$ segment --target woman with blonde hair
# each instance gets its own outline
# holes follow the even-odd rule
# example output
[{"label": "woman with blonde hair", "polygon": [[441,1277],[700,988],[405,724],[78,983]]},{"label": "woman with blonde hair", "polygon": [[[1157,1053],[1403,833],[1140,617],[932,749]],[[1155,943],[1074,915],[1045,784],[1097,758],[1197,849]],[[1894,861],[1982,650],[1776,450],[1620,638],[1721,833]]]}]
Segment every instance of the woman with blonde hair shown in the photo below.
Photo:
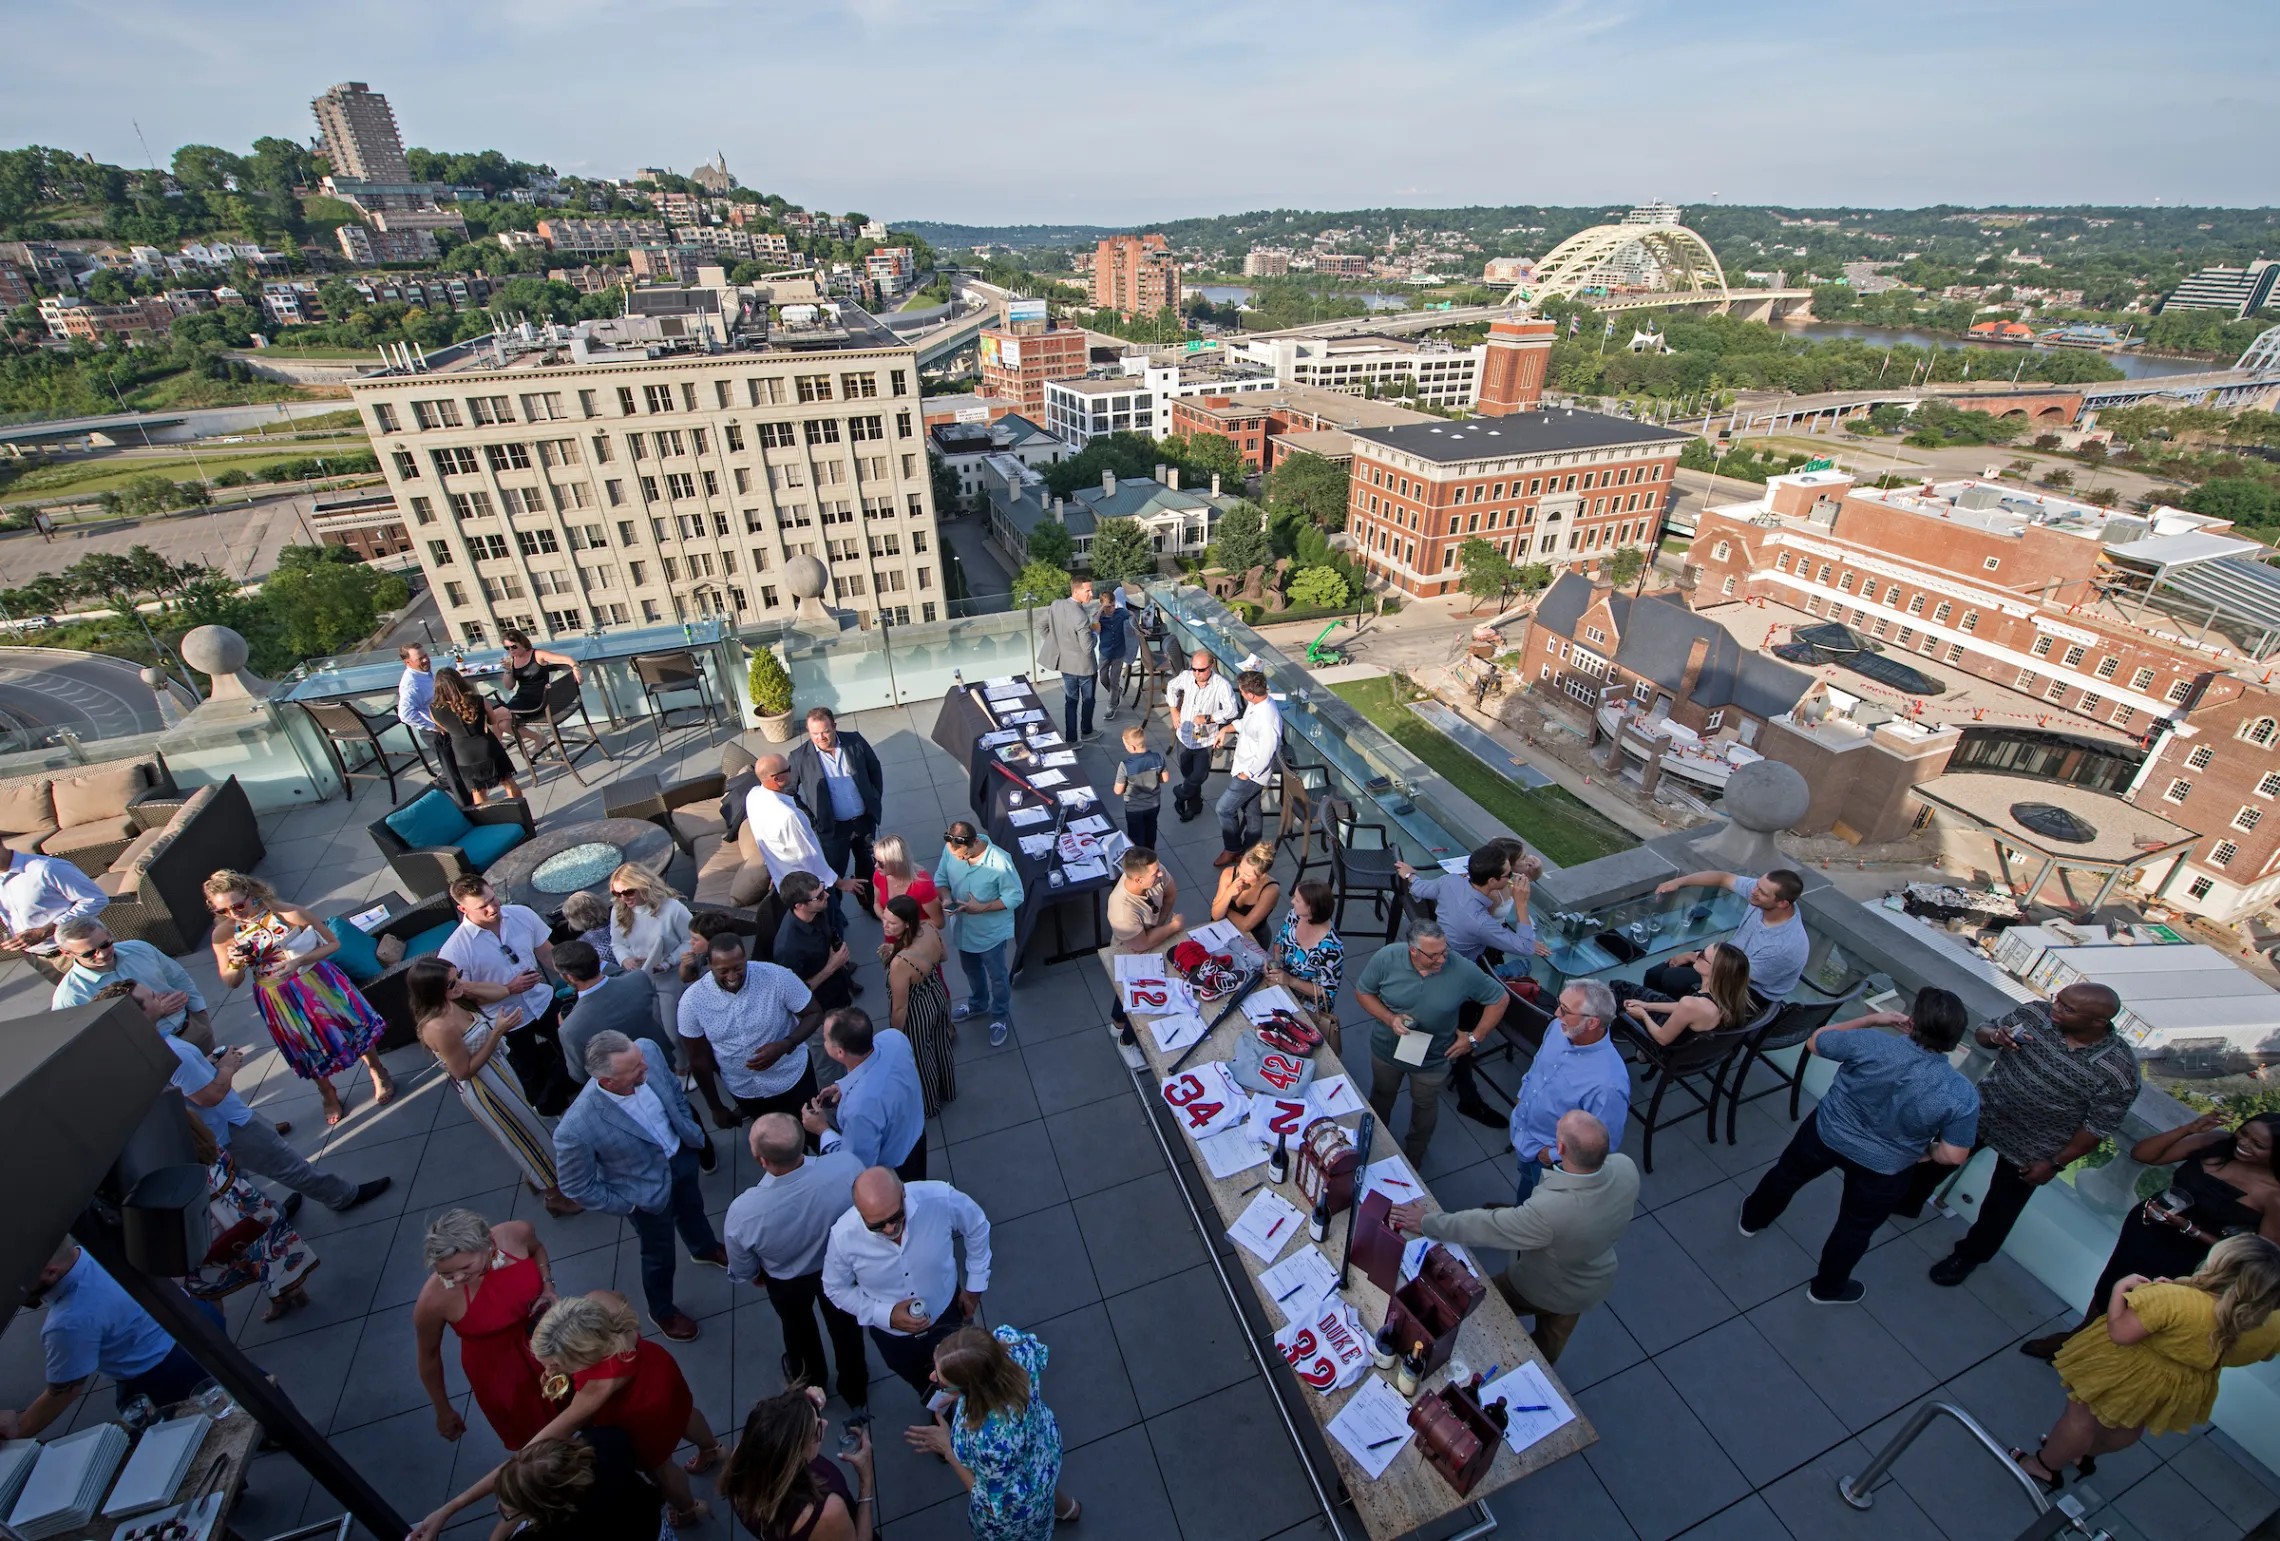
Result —
[{"label": "woman with blonde hair", "polygon": [[876,911],[883,915],[890,900],[907,893],[920,908],[929,924],[940,931],[944,924],[944,903],[930,872],[913,860],[907,843],[900,834],[890,833],[878,838],[873,847],[875,867],[872,878]]},{"label": "woman with blonde hair", "polygon": [[494,1137],[522,1171],[532,1191],[540,1194],[549,1213],[559,1217],[582,1213],[581,1206],[560,1191],[551,1130],[502,1068],[500,1051],[507,1034],[522,1023],[522,1007],[501,1004],[510,992],[506,983],[484,983],[464,978],[455,964],[433,954],[413,961],[407,974],[406,991],[417,1035],[449,1075],[467,1111]]},{"label": "woman with blonde hair", "polygon": [[656,990],[662,1022],[670,1035],[676,1029],[678,1004],[684,985],[679,966],[690,941],[691,912],[684,901],[647,868],[628,861],[610,874],[608,887],[611,898],[610,949],[620,968],[628,972],[647,972]]},{"label": "woman with blonde hair", "polygon": [[[561,1299],[538,1321],[530,1347],[548,1374],[542,1388],[561,1411],[534,1439],[562,1439],[587,1426],[621,1428],[633,1441],[636,1461],[666,1492],[675,1526],[695,1525],[710,1509],[693,1497],[687,1474],[707,1470],[723,1453],[671,1352],[640,1335],[638,1319],[623,1297],[607,1290]],[[681,1467],[670,1458],[684,1436],[697,1446],[697,1454]]]},{"label": "woman with blonde hair", "polygon": [[2010,1451],[2020,1468],[2055,1493],[2069,1464],[2089,1475],[2098,1456],[2126,1448],[2146,1434],[2184,1433],[2207,1420],[2215,1402],[2222,1368],[2260,1364],[2280,1353],[2280,1246],[2254,1233],[2219,1240],[2196,1272],[2183,1280],[2151,1280],[2132,1274],[2114,1283],[2103,1318],[2076,1331],[2054,1360],[2069,1399],[2066,1409],[2034,1454]]},{"label": "woman with blonde hair", "polygon": [[1039,1379],[1049,1356],[1045,1345],[1028,1333],[1004,1325],[991,1332],[971,1325],[947,1336],[935,1350],[933,1380],[958,1398],[948,1413],[937,1413],[932,1424],[909,1428],[905,1440],[913,1449],[943,1457],[970,1492],[969,1524],[976,1541],[1049,1541],[1056,1523],[1073,1523],[1082,1517],[1081,1505],[1057,1492],[1063,1449],[1057,1421],[1042,1401]]},{"label": "woman with blonde hair", "polygon": [[1624,1013],[1656,1043],[1668,1046],[1687,1034],[1747,1025],[1761,1009],[1751,991],[1749,958],[1741,949],[1730,944],[1714,943],[1704,949],[1700,965],[1704,979],[1701,990],[1674,1001],[1658,1001],[1635,997],[1624,1003]]},{"label": "woman with blonde hair", "polygon": [[392,1102],[397,1089],[377,1050],[386,1022],[330,959],[340,944],[326,921],[307,910],[282,903],[270,885],[250,875],[225,868],[213,873],[202,885],[207,904],[216,921],[211,945],[222,981],[233,988],[252,977],[257,1007],[276,1047],[294,1073],[318,1086],[328,1125],[338,1125],[346,1113],[331,1079],[362,1058],[372,1077],[376,1106]]},{"label": "woman with blonde hair", "polygon": [[1211,913],[1213,921],[1229,921],[1264,948],[1272,945],[1266,927],[1281,896],[1281,885],[1270,876],[1277,850],[1273,841],[1263,840],[1248,848],[1237,861],[1220,871]]},{"label": "woman with blonde hair", "polygon": [[540,1390],[544,1372],[528,1346],[532,1324],[557,1301],[547,1250],[530,1221],[508,1221],[494,1226],[473,1209],[452,1208],[431,1222],[424,1239],[423,1254],[430,1271],[413,1305],[417,1373],[432,1402],[439,1436],[456,1442],[466,1425],[449,1398],[442,1354],[443,1331],[448,1325],[460,1341],[461,1364],[476,1403],[506,1450],[522,1449],[552,1419],[553,1409]]}]

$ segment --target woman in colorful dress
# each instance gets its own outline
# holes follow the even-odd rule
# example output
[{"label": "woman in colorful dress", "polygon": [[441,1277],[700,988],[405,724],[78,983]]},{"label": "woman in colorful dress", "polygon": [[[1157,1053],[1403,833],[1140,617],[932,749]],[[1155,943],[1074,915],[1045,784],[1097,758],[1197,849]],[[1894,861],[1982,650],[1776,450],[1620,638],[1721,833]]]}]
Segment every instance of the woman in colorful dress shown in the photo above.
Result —
[{"label": "woman in colorful dress", "polygon": [[[542,1388],[559,1411],[535,1439],[563,1439],[588,1426],[621,1428],[634,1440],[636,1462],[667,1493],[670,1520],[677,1526],[692,1526],[709,1514],[709,1506],[694,1498],[687,1475],[707,1470],[724,1452],[695,1401],[676,1359],[666,1348],[640,1335],[638,1318],[623,1297],[607,1290],[560,1299],[539,1322],[529,1345],[548,1373]],[[697,1453],[683,1467],[670,1458],[684,1437],[696,1445]]]},{"label": "woman in colorful dress", "polygon": [[531,1189],[541,1195],[549,1213],[560,1217],[582,1212],[581,1207],[560,1192],[551,1131],[499,1062],[506,1034],[521,1023],[522,1009],[515,1005],[497,1006],[510,993],[506,984],[464,980],[456,966],[436,955],[415,959],[407,974],[407,994],[417,1034],[449,1075],[467,1111],[488,1130],[520,1168]]},{"label": "woman in colorful dress", "polygon": [[939,930],[925,919],[922,907],[913,895],[904,892],[887,899],[879,917],[886,940],[879,950],[888,975],[892,1026],[903,1031],[911,1043],[921,1084],[925,1113],[930,1119],[939,1113],[941,1105],[956,1098],[955,1033],[950,995],[941,969],[946,950]]},{"label": "woman in colorful dress", "polygon": [[928,921],[939,931],[944,923],[944,904],[930,872],[913,861],[906,841],[899,834],[889,833],[878,838],[873,848],[875,866],[873,876],[875,909],[883,914],[890,900],[906,893],[917,903]]},{"label": "woman in colorful dress", "polygon": [[2280,1354],[2280,1246],[2256,1234],[2239,1234],[2217,1242],[2191,1277],[2156,1281],[2132,1274],[2113,1283],[2103,1316],[2070,1336],[2054,1361],[2069,1398],[2066,1409],[2035,1453],[2009,1452],[2022,1470],[2055,1493],[2069,1464],[2090,1475],[2096,1457],[2126,1448],[2146,1434],[2182,1434],[2208,1420],[2217,1396],[2221,1369],[2259,1364]]},{"label": "woman in colorful dress", "polygon": [[1335,999],[1342,980],[1345,948],[1333,927],[1334,895],[1329,883],[1308,879],[1297,884],[1293,899],[1270,953],[1264,982],[1281,986],[1301,1003],[1335,1055],[1343,1052]]},{"label": "woman in colorful dress", "polygon": [[969,1524],[976,1541],[1049,1541],[1056,1523],[1073,1523],[1082,1517],[1081,1504],[1057,1492],[1062,1458],[1061,1434],[1054,1416],[1041,1400],[1040,1378],[1049,1353],[1038,1338],[1002,1325],[993,1332],[970,1326],[951,1334],[936,1348],[933,1380],[959,1397],[947,1415],[937,1414],[933,1423],[908,1429],[905,1440],[913,1449],[943,1457],[970,1492]]},{"label": "woman in colorful dress", "polygon": [[852,1489],[834,1461],[823,1453],[823,1439],[829,1427],[823,1390],[816,1387],[795,1387],[755,1403],[716,1486],[741,1523],[761,1541],[871,1541],[876,1528],[874,1455],[868,1426],[856,1429],[855,1448],[841,1457],[856,1474],[860,1491]]},{"label": "woman in colorful dress", "polygon": [[442,1214],[428,1227],[423,1250],[430,1272],[415,1303],[413,1320],[419,1376],[430,1397],[439,1436],[456,1442],[466,1425],[449,1400],[441,1349],[444,1327],[450,1326],[459,1338],[461,1362],[476,1403],[507,1451],[520,1450],[555,1414],[541,1390],[544,1371],[528,1345],[533,1324],[557,1301],[547,1250],[529,1221],[510,1221],[494,1226],[475,1211],[457,1207]]},{"label": "woman in colorful dress", "polygon": [[691,940],[691,912],[685,902],[649,870],[631,861],[612,871],[608,884],[611,900],[610,951],[623,971],[647,973],[656,991],[661,1021],[673,1037],[680,995],[685,987],[679,966]]},{"label": "woman in colorful dress", "polygon": [[304,1282],[321,1261],[275,1203],[257,1186],[239,1177],[228,1151],[220,1147],[204,1121],[192,1112],[189,1122],[195,1156],[208,1167],[209,1248],[183,1284],[187,1293],[200,1301],[217,1301],[255,1284],[263,1286],[269,1298],[260,1319],[271,1323],[309,1304]]},{"label": "woman in colorful dress", "polygon": [[270,885],[245,873],[223,868],[206,879],[203,892],[216,921],[212,947],[222,981],[234,987],[253,977],[257,1006],[276,1047],[294,1073],[318,1086],[328,1125],[337,1125],[346,1114],[331,1079],[362,1058],[372,1075],[376,1106],[392,1102],[397,1089],[376,1048],[386,1026],[383,1019],[337,966],[328,961],[339,945],[327,922],[307,910],[281,903]]}]

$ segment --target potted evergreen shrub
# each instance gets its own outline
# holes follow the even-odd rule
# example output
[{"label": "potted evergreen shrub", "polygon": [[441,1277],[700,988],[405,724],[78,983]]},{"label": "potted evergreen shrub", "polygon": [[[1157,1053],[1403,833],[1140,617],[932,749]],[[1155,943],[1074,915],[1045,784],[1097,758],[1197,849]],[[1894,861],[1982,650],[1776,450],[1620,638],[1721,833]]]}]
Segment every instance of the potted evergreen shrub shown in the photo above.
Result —
[{"label": "potted evergreen shrub", "polygon": [[792,738],[793,693],[791,680],[782,662],[772,648],[761,647],[753,650],[748,671],[748,687],[757,724],[764,739],[771,743],[786,743]]}]

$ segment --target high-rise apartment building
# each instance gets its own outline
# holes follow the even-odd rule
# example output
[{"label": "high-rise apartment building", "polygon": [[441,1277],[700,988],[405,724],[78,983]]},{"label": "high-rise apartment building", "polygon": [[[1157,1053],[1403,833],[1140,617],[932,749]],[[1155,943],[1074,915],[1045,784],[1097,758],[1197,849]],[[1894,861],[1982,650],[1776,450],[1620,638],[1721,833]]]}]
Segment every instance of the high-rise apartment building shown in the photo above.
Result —
[{"label": "high-rise apartment building", "polygon": [[635,289],[630,316],[498,334],[430,359],[430,369],[361,378],[351,386],[452,639],[482,644],[512,625],[537,637],[719,614],[744,623],[789,616],[796,601],[782,578],[785,562],[801,554],[823,561],[831,579],[827,600],[869,624],[938,621],[946,604],[913,349],[860,310],[834,305],[778,307],[732,290]]},{"label": "high-rise apartment building", "polygon": [[1176,306],[1181,298],[1178,264],[1161,233],[1141,236],[1119,235],[1101,240],[1096,249],[1092,286],[1093,306],[1099,309],[1113,309],[1128,315],[1150,315],[1167,306]]},{"label": "high-rise apartment building", "polygon": [[312,107],[322,135],[323,151],[336,176],[383,184],[409,184],[413,182],[395,119],[385,96],[371,91],[364,82],[347,82],[335,86],[313,101]]}]

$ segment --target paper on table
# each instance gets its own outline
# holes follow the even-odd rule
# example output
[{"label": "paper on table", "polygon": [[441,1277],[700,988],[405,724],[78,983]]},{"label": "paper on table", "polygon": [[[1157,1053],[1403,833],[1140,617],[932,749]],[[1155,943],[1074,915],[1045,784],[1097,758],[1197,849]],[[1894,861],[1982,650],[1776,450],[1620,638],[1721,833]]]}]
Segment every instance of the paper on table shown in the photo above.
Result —
[{"label": "paper on table", "polygon": [[1390,1156],[1373,1163],[1366,1170],[1360,1197],[1365,1197],[1372,1191],[1383,1191],[1393,1203],[1405,1203],[1424,1197],[1424,1191],[1401,1156]]},{"label": "paper on table", "polygon": [[[1057,793],[1060,802],[1064,805],[1072,807],[1083,807],[1098,801],[1097,793],[1089,786],[1063,787]],[[1056,776],[1062,776],[1062,772],[1051,772]]]},{"label": "paper on table", "polygon": [[1020,836],[1020,845],[1024,854],[1034,858],[1045,857],[1054,850],[1054,842],[1051,833]]},{"label": "paper on table", "polygon": [[1421,1066],[1431,1051],[1431,1034],[1421,1030],[1414,1030],[1405,1034],[1398,1035],[1394,1061],[1411,1066]]},{"label": "paper on table", "polygon": [[1278,1010],[1298,1016],[1300,1008],[1294,998],[1280,986],[1269,985],[1259,988],[1243,1000],[1242,1009],[1247,1017],[1255,1024],[1265,1022]]},{"label": "paper on table", "polygon": [[1002,720],[1010,724],[1019,724],[1044,720],[1044,713],[1036,708],[1005,713]]},{"label": "paper on table", "polygon": [[1361,1111],[1365,1105],[1347,1074],[1318,1079],[1308,1085],[1306,1096],[1310,1111],[1317,1117],[1334,1118]]},{"label": "paper on table", "polygon": [[[1516,1454],[1548,1437],[1576,1417],[1574,1412],[1559,1392],[1552,1387],[1539,1364],[1531,1360],[1481,1389],[1480,1398],[1483,1406],[1502,1397],[1509,1418],[1505,1438]],[[1546,1411],[1535,1412],[1518,1409],[1542,1406]]]},{"label": "paper on table", "polygon": [[1065,880],[1072,883],[1101,880],[1107,877],[1107,870],[1104,864],[1095,859],[1065,864],[1062,870]]},{"label": "paper on table", "polygon": [[1165,965],[1161,954],[1150,953],[1112,954],[1112,975],[1120,985],[1129,982],[1162,982],[1166,977]]},{"label": "paper on table", "polygon": [[1074,751],[1064,749],[1047,752],[1042,759],[1047,767],[1067,767],[1077,764],[1077,757]]},{"label": "paper on table", "polygon": [[1304,1218],[1298,1209],[1271,1190],[1262,1190],[1228,1230],[1229,1237],[1265,1263],[1273,1264],[1293,1237],[1304,1233]]},{"label": "paper on table", "polygon": [[1190,935],[1213,953],[1225,953],[1241,934],[1232,923],[1222,920],[1191,928]]},{"label": "paper on table", "polygon": [[1326,1427],[1328,1431],[1371,1480],[1377,1480],[1410,1443],[1412,1432],[1407,1420],[1409,1405],[1382,1377],[1368,1377]]},{"label": "paper on table", "polygon": [[1263,1165],[1268,1159],[1267,1152],[1249,1137],[1245,1129],[1236,1127],[1197,1141],[1197,1146],[1213,1178],[1222,1180],[1253,1167]]},{"label": "paper on table", "polygon": [[1064,742],[1060,733],[1048,728],[1030,728],[1028,732],[1028,742],[1034,748],[1042,749],[1060,745]]},{"label": "paper on table", "polygon": [[1063,784],[1068,778],[1066,772],[1056,769],[1041,771],[1028,778],[1033,786],[1040,791]]},{"label": "paper on table", "polygon": [[1072,822],[1068,827],[1071,832],[1082,835],[1103,835],[1109,832],[1110,828],[1109,822],[1104,816],[1095,814],[1087,816]]},{"label": "paper on table", "polygon": [[1318,1248],[1310,1245],[1260,1274],[1259,1282],[1287,1322],[1294,1319],[1299,1312],[1310,1307],[1337,1284],[1337,1268]]},{"label": "paper on table", "polygon": [[1050,809],[1039,806],[1026,806],[1008,810],[1009,821],[1016,827],[1025,827],[1048,821],[1051,817]]},{"label": "paper on table", "polygon": [[1178,1012],[1154,1018],[1150,1025],[1161,1053],[1175,1053],[1202,1037],[1208,1027],[1203,1019],[1191,1012]]},{"label": "paper on table", "polygon": [[979,747],[992,748],[1018,740],[1020,735],[1017,729],[1005,729],[981,735],[976,742]]},{"label": "paper on table", "polygon": [[984,683],[987,690],[995,690],[1007,687],[1020,688],[1022,683],[1018,676],[989,677]]}]

